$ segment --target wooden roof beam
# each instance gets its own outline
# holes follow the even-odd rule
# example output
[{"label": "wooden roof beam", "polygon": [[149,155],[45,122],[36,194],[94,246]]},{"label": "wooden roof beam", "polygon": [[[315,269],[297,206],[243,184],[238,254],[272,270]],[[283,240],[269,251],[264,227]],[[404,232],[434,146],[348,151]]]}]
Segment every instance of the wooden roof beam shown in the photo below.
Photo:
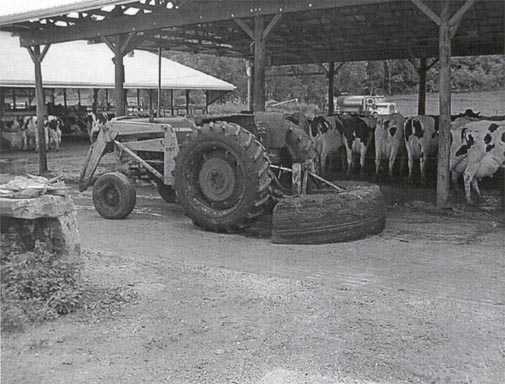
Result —
[{"label": "wooden roof beam", "polygon": [[[310,4],[305,0],[291,0],[287,2],[279,0],[221,0],[218,6],[209,6],[208,2],[202,3],[194,0],[176,8],[161,12],[154,11],[148,14],[138,14],[134,16],[118,16],[112,17],[105,23],[94,21],[78,21],[72,26],[55,28],[51,31],[43,30],[32,32],[20,32],[22,46],[37,44],[52,43],[83,39],[91,39],[103,36],[150,30],[174,26],[179,26],[205,23],[249,17],[259,14],[263,15],[294,12],[300,12],[309,10],[335,8],[353,4],[355,0],[319,0]],[[361,0],[361,4],[370,4],[388,1],[392,0]]]},{"label": "wooden roof beam", "polygon": [[430,19],[438,26],[440,26],[442,21],[440,17],[434,12],[421,0],[411,0],[412,3],[420,10]]}]

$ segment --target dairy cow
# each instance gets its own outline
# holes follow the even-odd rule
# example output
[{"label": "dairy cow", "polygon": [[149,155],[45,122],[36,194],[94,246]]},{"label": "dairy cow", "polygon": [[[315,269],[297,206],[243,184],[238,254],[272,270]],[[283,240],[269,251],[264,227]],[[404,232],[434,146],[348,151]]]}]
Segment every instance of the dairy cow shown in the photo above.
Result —
[{"label": "dairy cow", "polygon": [[45,122],[45,125],[47,129],[48,145],[49,149],[53,148],[58,151],[61,145],[63,122],[59,117],[50,115]]},{"label": "dairy cow", "polygon": [[21,129],[20,121],[15,119],[13,120],[4,122],[0,120],[0,128],[2,144],[2,148],[14,150],[24,150],[26,147],[26,136],[25,131]]},{"label": "dairy cow", "polygon": [[376,175],[379,175],[381,164],[383,160],[388,160],[388,174],[391,179],[393,176],[393,167],[401,148],[404,144],[404,126],[405,118],[400,114],[393,114],[391,115],[382,115],[377,117],[377,123],[375,131],[375,155]]},{"label": "dairy cow", "polygon": [[99,112],[95,113],[91,111],[88,115],[88,133],[91,144],[95,141],[101,128],[109,121],[114,117],[114,113],[104,112]]},{"label": "dairy cow", "polygon": [[[53,148],[58,150],[61,145],[61,140],[63,124],[61,119],[50,114],[44,121],[43,129],[44,131],[46,151]],[[39,148],[39,140],[37,124],[37,116],[26,116],[23,121],[23,130],[25,131],[26,139],[26,149],[30,150],[34,149],[38,152]]]},{"label": "dairy cow", "polygon": [[342,123],[340,128],[345,149],[346,149],[347,165],[347,174],[350,175],[354,167],[354,154],[358,154],[360,158],[360,173],[363,177],[365,173],[365,161],[367,152],[370,144],[373,139],[373,130],[375,127],[375,120],[371,117],[364,117],[353,115],[342,115],[341,119]]},{"label": "dairy cow", "polygon": [[465,124],[462,122],[457,126],[453,126],[451,132],[451,152],[450,163],[451,181],[456,182],[459,176],[463,175],[465,191],[465,196],[468,203],[472,204],[472,199],[471,194],[472,188],[480,198],[480,192],[478,181],[484,177],[492,177],[500,167],[504,165],[505,161],[505,121],[496,121],[483,120],[479,121],[470,121]]},{"label": "dairy cow", "polygon": [[317,159],[319,171],[322,176],[327,176],[331,164],[330,161],[330,154],[338,152],[343,145],[343,141],[341,132],[343,129],[343,122],[336,116],[316,116],[311,122],[311,134],[313,138],[317,155]]},{"label": "dairy cow", "polygon": [[435,119],[430,116],[415,116],[410,118],[406,119],[404,126],[404,137],[408,160],[408,167],[409,171],[408,176],[409,182],[413,182],[413,173],[414,161],[419,160],[420,173],[421,177],[421,183],[426,184],[426,164],[428,159],[436,157],[438,150],[438,130],[435,124]]}]

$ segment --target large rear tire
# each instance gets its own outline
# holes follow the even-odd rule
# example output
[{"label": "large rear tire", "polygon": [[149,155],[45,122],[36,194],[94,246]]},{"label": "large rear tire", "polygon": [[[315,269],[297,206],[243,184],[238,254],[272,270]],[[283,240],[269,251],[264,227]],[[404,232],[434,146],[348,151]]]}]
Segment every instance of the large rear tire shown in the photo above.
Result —
[{"label": "large rear tire", "polygon": [[95,182],[92,195],[95,208],[101,216],[107,219],[122,219],[129,215],[135,206],[136,200],[136,192],[135,188],[128,178],[123,174],[119,172],[111,172],[100,176]]},{"label": "large rear tire", "polygon": [[219,121],[205,124],[196,131],[191,139],[184,144],[176,158],[175,175],[175,188],[178,201],[183,207],[187,216],[191,218],[195,224],[205,229],[218,232],[235,232],[244,228],[255,218],[263,213],[264,206],[269,200],[269,186],[271,181],[269,173],[269,162],[262,144],[248,131],[236,124]]},{"label": "large rear tire", "polygon": [[283,199],[274,207],[272,225],[272,242],[276,243],[297,244],[314,244],[339,242],[356,240],[364,237],[382,232],[385,226],[385,207],[384,198],[378,186],[366,183],[362,183],[340,193],[328,191]]}]

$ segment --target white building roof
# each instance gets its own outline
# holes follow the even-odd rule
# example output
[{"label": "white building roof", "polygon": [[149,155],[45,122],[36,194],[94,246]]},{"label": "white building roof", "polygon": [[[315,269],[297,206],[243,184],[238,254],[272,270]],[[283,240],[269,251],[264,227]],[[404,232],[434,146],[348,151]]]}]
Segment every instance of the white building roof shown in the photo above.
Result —
[{"label": "white building roof", "polygon": [[[114,65],[112,61],[113,54],[105,44],[89,44],[83,41],[70,42],[51,45],[42,63],[42,73],[44,88],[114,88]],[[7,32],[0,32],[0,87],[34,87],[34,65],[27,50],[19,45],[18,37],[13,37]],[[162,58],[162,89],[199,89],[208,90],[231,91],[235,89],[234,85],[166,58]],[[140,88],[144,89],[157,88],[158,82],[158,55],[146,51],[136,50],[132,56],[127,55],[124,59],[125,71],[125,88]]]},{"label": "white building roof", "polygon": [[0,25],[16,23],[53,16],[66,14],[77,11],[82,11],[131,2],[133,0],[19,0],[13,1],[9,0],[0,0]]}]

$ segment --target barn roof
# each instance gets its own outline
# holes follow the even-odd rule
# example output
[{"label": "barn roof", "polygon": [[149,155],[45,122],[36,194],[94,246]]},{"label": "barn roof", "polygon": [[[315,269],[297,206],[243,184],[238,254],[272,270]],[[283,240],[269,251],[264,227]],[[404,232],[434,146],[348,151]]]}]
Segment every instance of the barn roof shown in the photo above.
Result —
[{"label": "barn roof", "polygon": [[[244,28],[252,30],[252,17],[259,14],[267,16],[267,21],[276,14],[283,15],[268,36],[266,47],[269,64],[273,65],[338,61],[377,60],[399,58],[438,56],[438,27],[413,3],[419,0],[193,0],[157,0],[109,1],[110,7],[103,7],[104,1],[88,0],[31,13],[21,12],[0,16],[0,28],[18,33],[23,45],[50,43],[79,39],[98,40],[104,36],[130,32],[136,32],[140,38],[137,46],[150,51],[162,47],[169,49],[241,57],[252,57],[251,40]],[[504,54],[505,1],[501,0],[476,0],[474,5],[466,12],[453,40],[452,56]],[[438,14],[441,1],[423,0],[424,4]],[[450,2],[452,15],[464,4],[466,0],[454,0]]]},{"label": "barn roof", "polygon": [[[42,63],[44,86],[50,88],[114,88],[114,65],[111,59],[113,54],[105,44],[87,44],[84,40],[52,45]],[[19,45],[18,39],[5,32],[0,32],[0,87],[34,87],[34,76],[33,65],[27,50]],[[162,57],[162,88],[169,89],[196,89],[230,91],[235,89],[234,85],[168,59]],[[158,56],[150,52],[136,50],[132,56],[128,55],[124,58],[125,70],[125,88],[157,88],[158,80]]]}]

